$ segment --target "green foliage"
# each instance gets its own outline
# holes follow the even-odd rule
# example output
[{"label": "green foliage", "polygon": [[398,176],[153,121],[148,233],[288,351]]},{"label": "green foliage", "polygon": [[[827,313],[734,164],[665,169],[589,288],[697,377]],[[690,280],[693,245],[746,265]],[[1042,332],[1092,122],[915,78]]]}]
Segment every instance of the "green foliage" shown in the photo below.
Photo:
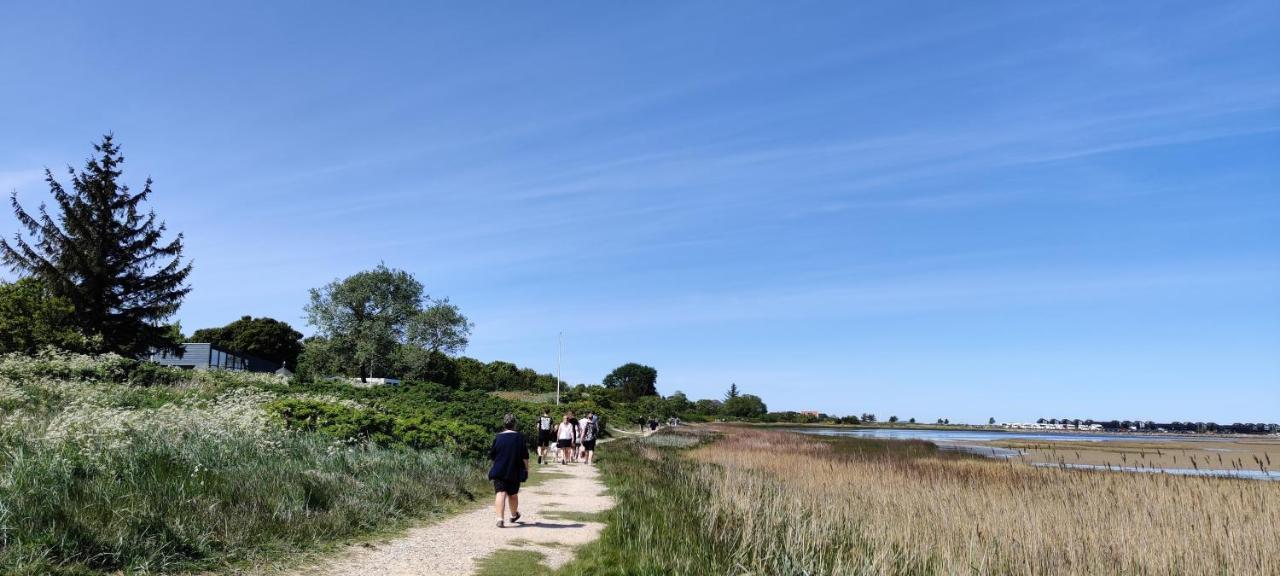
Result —
[{"label": "green foliage", "polygon": [[456,354],[464,351],[469,341],[469,335],[474,325],[463,316],[457,306],[450,303],[447,297],[438,301],[432,302],[410,319],[407,329],[408,342],[432,353],[441,352],[448,354]]},{"label": "green foliage", "polygon": [[268,404],[267,409],[281,418],[287,428],[315,432],[346,443],[372,442],[382,445],[401,445],[419,449],[440,449],[477,456],[484,454],[491,439],[485,428],[451,419],[442,419],[430,406],[421,406],[415,410],[402,405],[395,405],[385,409],[355,407],[350,405],[306,399],[283,399]]},{"label": "green foliage", "polygon": [[206,328],[195,331],[190,340],[194,342],[208,342],[222,348],[258,357],[272,362],[284,364],[291,368],[297,368],[298,358],[303,349],[302,334],[284,322],[267,317],[255,318],[247,315],[220,328]]},{"label": "green foliage", "polygon": [[757,418],[763,416],[767,413],[767,407],[760,397],[750,394],[745,394],[730,398],[724,402],[721,411],[723,415],[736,418]]},{"label": "green foliage", "polygon": [[358,375],[362,378],[382,376],[399,377],[393,371],[401,346],[414,346],[430,352],[457,352],[465,348],[472,324],[446,299],[435,301],[423,295],[423,285],[409,273],[381,265],[310,291],[310,301],[305,309],[309,324],[316,327],[324,349],[304,359],[308,370],[337,365],[344,367],[341,373]]},{"label": "green foliage", "polygon": [[710,399],[700,399],[695,402],[693,412],[696,414],[704,416],[719,416],[723,403],[722,401]]},{"label": "green foliage", "polygon": [[455,360],[459,387],[466,389],[495,391],[510,390],[521,390],[537,392],[553,392],[556,388],[556,378],[549,374],[540,374],[529,368],[521,368],[509,362],[497,361],[486,363],[467,357],[462,357]]},{"label": "green foliage", "polygon": [[629,363],[619,367],[605,377],[602,383],[605,387],[619,389],[626,400],[633,400],[645,396],[657,396],[656,386],[657,370],[651,367],[635,363]]},{"label": "green foliage", "polygon": [[401,345],[393,359],[393,372],[406,381],[429,382],[438,383],[447,387],[456,388],[462,386],[456,361],[442,352],[429,350],[413,345]]},{"label": "green foliage", "polygon": [[0,256],[13,270],[38,278],[57,296],[65,299],[75,310],[74,320],[80,333],[89,337],[96,350],[138,358],[154,347],[173,348],[168,327],[161,322],[175,313],[190,288],[186,283],[192,265],[182,263],[182,234],[165,243],[162,239],[165,227],[154,214],[141,208],[151,193],[151,179],[147,180],[142,191],[134,195],[119,180],[124,159],[109,133],[94,147],[97,154],[89,159],[82,171],[68,170],[72,177],[72,191],[68,191],[46,169],[46,181],[60,213],[51,216],[42,204],[34,214],[23,209],[15,193],[12,199],[13,211],[29,237],[18,234],[12,240],[0,239]]},{"label": "green foliage", "polygon": [[27,277],[12,283],[0,283],[0,353],[18,352],[32,354],[46,347],[52,347],[69,350],[84,350],[92,345],[77,328],[74,317],[74,308],[70,301],[52,294],[45,284],[34,278]]},{"label": "green foliage", "polygon": [[[46,351],[36,356],[0,355],[0,563],[0,574],[44,575],[206,572],[266,560],[320,543],[334,542],[440,513],[471,497],[483,477],[475,461],[443,450],[412,450],[367,442],[340,444],[323,435],[276,426],[261,405],[287,398],[306,408],[333,405],[360,410],[359,403],[286,385],[275,376],[218,371],[196,372],[168,369],[114,355],[90,356]],[[341,423],[368,430],[377,426],[351,417]]]}]

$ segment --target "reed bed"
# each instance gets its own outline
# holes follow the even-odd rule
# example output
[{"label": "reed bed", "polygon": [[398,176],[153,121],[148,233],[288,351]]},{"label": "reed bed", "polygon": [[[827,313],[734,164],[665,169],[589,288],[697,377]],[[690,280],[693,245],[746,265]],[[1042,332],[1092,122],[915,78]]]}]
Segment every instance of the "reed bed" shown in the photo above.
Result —
[{"label": "reed bed", "polygon": [[747,572],[777,574],[1273,574],[1280,573],[1280,484],[1271,482],[1036,468],[1020,464],[933,454],[906,447],[899,451],[876,448],[861,450],[857,441],[823,442],[788,433],[734,428],[721,442],[692,451],[691,458],[707,465],[696,467],[690,479],[706,486],[710,495],[701,512],[708,531],[734,551],[735,564]]},{"label": "reed bed", "polygon": [[932,443],[820,438],[727,425],[712,435],[666,431],[647,439],[616,441],[600,452],[601,467],[618,504],[608,515],[608,525],[600,540],[584,548],[562,574],[677,575],[728,574],[775,575],[1129,574],[1174,575],[1263,575],[1280,573],[1280,482],[1042,468],[939,451]]}]

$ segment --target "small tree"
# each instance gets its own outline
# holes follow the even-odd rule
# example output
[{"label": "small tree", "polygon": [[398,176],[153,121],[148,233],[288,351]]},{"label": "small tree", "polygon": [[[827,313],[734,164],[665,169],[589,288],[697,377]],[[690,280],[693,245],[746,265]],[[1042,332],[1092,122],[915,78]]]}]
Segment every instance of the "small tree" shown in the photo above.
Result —
[{"label": "small tree", "polygon": [[654,368],[636,363],[629,363],[617,368],[604,378],[602,383],[606,388],[619,389],[625,399],[634,400],[644,396],[657,396],[656,385],[657,372]]},{"label": "small tree", "polygon": [[22,207],[15,192],[10,201],[18,221],[27,230],[30,240],[18,233],[11,241],[0,239],[0,256],[14,271],[39,278],[53,294],[66,300],[74,307],[76,328],[95,343],[95,349],[137,358],[155,347],[176,348],[177,343],[169,339],[170,328],[162,322],[175,313],[190,289],[186,283],[192,264],[182,262],[182,234],[166,242],[162,239],[166,229],[153,212],[141,208],[151,193],[152,180],[148,177],[141,192],[134,194],[120,180],[124,158],[110,133],[94,146],[95,154],[80,172],[68,167],[73,189],[68,192],[46,168],[46,180],[59,212],[54,219],[42,203],[34,215]]},{"label": "small tree", "polygon": [[990,425],[995,425],[996,421],[997,420],[993,417],[990,417],[988,423]]},{"label": "small tree", "polygon": [[890,424],[891,423],[897,423],[899,419],[896,415],[891,415],[889,419]]},{"label": "small tree", "polygon": [[909,419],[909,423],[911,424],[915,424],[916,423],[916,419],[913,417]]},{"label": "small tree", "polygon": [[726,401],[735,398],[739,397],[739,391],[736,385],[736,383],[732,383],[730,389],[726,393],[724,399]]}]

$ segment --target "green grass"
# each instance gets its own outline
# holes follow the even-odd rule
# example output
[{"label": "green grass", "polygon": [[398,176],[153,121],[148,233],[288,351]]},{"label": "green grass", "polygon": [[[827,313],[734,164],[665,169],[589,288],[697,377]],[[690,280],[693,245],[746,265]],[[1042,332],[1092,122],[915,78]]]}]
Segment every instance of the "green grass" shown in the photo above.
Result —
[{"label": "green grass", "polygon": [[0,575],[83,575],[223,571],[287,563],[299,557],[401,528],[408,523],[448,513],[485,492],[481,464],[454,452],[343,442],[316,433],[282,430],[261,405],[283,395],[325,399],[311,392],[293,390],[271,377],[216,372],[190,373],[139,368],[119,358],[45,354],[36,357],[0,356]]},{"label": "green grass", "polygon": [[488,556],[478,559],[476,563],[476,576],[549,576],[553,572],[542,562],[545,557],[542,553],[530,550],[513,550],[506,549],[499,550]]},{"label": "green grass", "polygon": [[363,448],[332,451],[328,444],[309,437],[283,436],[269,449],[254,440],[139,438],[126,449],[101,455],[91,463],[74,451],[42,448],[11,439],[0,453],[0,528],[0,572],[7,574],[92,574],[104,572],[175,572],[254,564],[293,552],[401,525],[409,520],[444,513],[475,495],[477,470],[473,464],[442,453]]},{"label": "green grass", "polygon": [[690,444],[684,441],[656,443],[627,439],[612,442],[609,447],[609,457],[600,463],[604,478],[617,502],[616,506],[599,517],[607,523],[599,539],[580,548],[577,557],[557,573],[570,576],[603,574],[649,576],[717,574],[739,573],[732,560],[732,549],[706,536],[708,529],[698,511],[708,495],[698,482],[678,481],[695,473],[700,465],[679,456],[675,448],[653,448],[649,445]]}]

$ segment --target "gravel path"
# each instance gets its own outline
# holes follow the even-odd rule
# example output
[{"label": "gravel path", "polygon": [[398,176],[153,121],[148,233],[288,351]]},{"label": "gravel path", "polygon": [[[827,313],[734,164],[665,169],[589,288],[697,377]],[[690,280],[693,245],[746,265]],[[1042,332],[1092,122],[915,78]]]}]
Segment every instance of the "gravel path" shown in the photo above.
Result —
[{"label": "gravel path", "polygon": [[606,495],[596,467],[580,463],[564,465],[555,464],[540,466],[534,460],[532,475],[548,474],[538,485],[522,487],[520,492],[521,524],[499,529],[495,524],[491,493],[485,493],[484,505],[436,523],[411,529],[404,536],[394,540],[352,547],[334,560],[302,570],[299,574],[393,576],[464,576],[473,574],[476,560],[501,549],[534,550],[546,555],[545,561],[551,568],[557,568],[572,559],[575,547],[596,539],[605,525],[596,522],[562,518],[565,513],[598,513],[613,507],[612,498]]}]

